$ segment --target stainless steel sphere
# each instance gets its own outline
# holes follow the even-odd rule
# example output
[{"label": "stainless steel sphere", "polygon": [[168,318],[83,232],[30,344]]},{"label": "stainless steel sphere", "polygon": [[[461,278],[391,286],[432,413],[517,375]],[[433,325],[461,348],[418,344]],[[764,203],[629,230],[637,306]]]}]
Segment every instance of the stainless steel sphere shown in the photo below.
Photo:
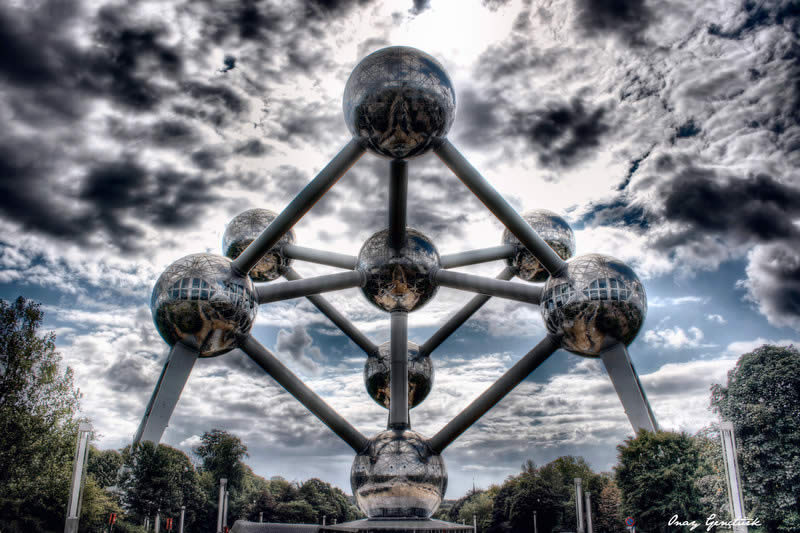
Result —
[{"label": "stainless steel sphere", "polygon": [[[573,256],[575,251],[575,238],[572,230],[564,218],[550,211],[542,209],[537,209],[523,213],[522,217],[562,259],[567,260]],[[534,282],[542,282],[547,280],[549,273],[533,255],[509,230],[505,229],[503,236],[503,244],[517,245],[517,252],[511,257],[507,259],[507,264],[514,270],[517,277],[525,281]]]},{"label": "stainless steel sphere", "polygon": [[360,250],[358,257],[357,269],[365,273],[367,280],[361,290],[370,302],[384,311],[412,311],[421,307],[435,295],[437,287],[431,280],[430,273],[440,267],[440,256],[432,241],[421,233],[411,228],[406,228],[407,238],[404,246],[397,254],[388,246],[389,230],[382,230],[369,237]]},{"label": "stainless steel sphere", "polygon": [[364,58],[353,70],[346,84],[343,101],[344,117],[350,132],[366,148],[379,156],[395,159],[407,159],[422,155],[446,137],[455,116],[455,93],[450,79],[440,64],[431,56],[415,48],[395,46],[379,50]]},{"label": "stainless steel sphere", "polygon": [[[378,353],[369,355],[364,368],[364,379],[367,391],[374,401],[388,409],[390,405],[390,383],[391,357],[390,342],[388,341],[379,346]],[[419,344],[408,341],[408,406],[412,408],[422,403],[432,389],[434,373],[432,362],[430,357],[421,354]]]},{"label": "stainless steel sphere", "polygon": [[447,487],[447,472],[441,455],[433,453],[426,440],[420,435],[410,430],[386,430],[372,438],[367,449],[356,456],[351,471],[351,486],[357,505],[370,518],[429,518],[439,507]]},{"label": "stainless steel sphere", "polygon": [[178,260],[169,266],[159,278],[154,287],[151,299],[151,311],[157,329],[166,342],[171,346],[180,341],[198,350],[201,356],[206,357],[220,355],[236,348],[241,340],[249,334],[257,313],[257,302],[252,280],[248,277],[239,276],[232,271],[230,259],[218,255],[200,253],[187,256]]},{"label": "stainless steel sphere", "polygon": [[647,312],[647,303],[645,291],[637,275],[625,264],[614,258],[598,254],[590,254],[570,260],[563,274],[557,277],[550,277],[545,284],[541,306],[543,318],[549,332],[562,335],[562,348],[580,355],[595,356],[619,341],[627,345],[632,342],[642,326]]},{"label": "stainless steel sphere", "polygon": [[[230,259],[234,259],[273,222],[277,215],[274,211],[256,208],[245,211],[234,217],[226,227],[222,241],[223,254]],[[295,243],[295,236],[293,230],[289,230],[281,238],[262,258],[249,273],[250,277],[257,282],[266,282],[274,280],[283,275],[293,261],[282,254],[281,249],[284,245]]]}]

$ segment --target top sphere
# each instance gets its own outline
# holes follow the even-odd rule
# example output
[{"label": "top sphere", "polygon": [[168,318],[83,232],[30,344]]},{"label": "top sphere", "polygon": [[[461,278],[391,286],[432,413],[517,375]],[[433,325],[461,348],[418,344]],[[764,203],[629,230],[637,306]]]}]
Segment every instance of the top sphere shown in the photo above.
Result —
[{"label": "top sphere", "polygon": [[[267,209],[254,208],[243,212],[234,217],[226,227],[222,241],[222,250],[224,255],[232,260],[238,257],[277,217],[276,213]],[[256,282],[266,282],[274,280],[283,275],[289,267],[292,260],[284,256],[281,250],[284,245],[295,243],[294,231],[290,229],[280,239],[259,261],[249,272],[250,277]]]},{"label": "top sphere", "polygon": [[393,159],[405,159],[417,157],[434,147],[436,143],[445,138],[452,124],[455,113],[455,93],[449,77],[440,64],[431,56],[415,48],[399,46],[380,49],[364,58],[353,70],[346,84],[343,101],[344,117],[350,132],[363,146],[377,155]]},{"label": "top sphere", "polygon": [[[564,218],[548,210],[542,209],[536,209],[525,212],[522,217],[543,240],[564,260],[570,259],[574,255],[576,243],[573,231]],[[542,282],[547,280],[549,274],[534,255],[526,248],[521,243],[509,230],[505,229],[503,236],[503,244],[510,244],[518,247],[514,255],[506,260],[508,265],[514,270],[516,276],[520,279],[531,282]]]},{"label": "top sphere", "polygon": [[598,254],[590,254],[570,260],[561,275],[549,278],[544,286],[541,307],[542,316],[549,333],[562,335],[562,348],[579,355],[596,356],[619,341],[629,346],[643,325],[647,310],[646,294],[640,280],[631,268],[615,258]]}]

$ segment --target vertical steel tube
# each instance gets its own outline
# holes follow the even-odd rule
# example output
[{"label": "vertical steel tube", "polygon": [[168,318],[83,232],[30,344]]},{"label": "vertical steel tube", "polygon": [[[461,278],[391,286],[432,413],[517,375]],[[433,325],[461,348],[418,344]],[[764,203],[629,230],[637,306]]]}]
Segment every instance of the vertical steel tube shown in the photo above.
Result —
[{"label": "vertical steel tube", "polygon": [[160,531],[160,523],[161,519],[160,514],[160,510],[157,510],[157,512],[155,518],[155,526],[154,531],[155,533],[159,533]]},{"label": "vertical steel tube", "polygon": [[226,490],[224,495],[223,510],[223,529],[227,529],[228,524],[227,519],[229,499],[229,492],[230,491]]},{"label": "vertical steel tube", "polygon": [[585,495],[585,509],[586,525],[586,529],[587,533],[593,533],[593,528],[591,506],[591,494],[588,490],[584,493]]},{"label": "vertical steel tube", "polygon": [[406,236],[407,216],[407,162],[403,160],[391,160],[390,165],[389,213],[389,245],[392,250],[399,251],[405,243]]},{"label": "vertical steel tube", "polygon": [[293,227],[330,188],[364,153],[364,148],[355,140],[351,140],[288,205],[270,224],[233,262],[233,269],[245,276],[255,265],[279,240],[287,231]]},{"label": "vertical steel tube", "polygon": [[179,533],[184,533],[185,513],[186,506],[181,506],[181,509],[179,523]]},{"label": "vertical steel tube", "polygon": [[576,516],[577,524],[576,529],[576,533],[584,533],[583,503],[582,486],[582,478],[574,478],[575,488]]},{"label": "vertical steel tube", "polygon": [[216,533],[222,533],[223,523],[223,516],[224,498],[226,490],[227,478],[220,478],[219,494],[218,499],[218,513],[217,526]]},{"label": "vertical steel tube", "polygon": [[409,427],[408,390],[408,334],[407,327],[408,313],[404,311],[393,311],[391,315],[391,335],[390,339],[391,361],[390,388],[390,406],[389,427],[395,429],[403,429]]}]

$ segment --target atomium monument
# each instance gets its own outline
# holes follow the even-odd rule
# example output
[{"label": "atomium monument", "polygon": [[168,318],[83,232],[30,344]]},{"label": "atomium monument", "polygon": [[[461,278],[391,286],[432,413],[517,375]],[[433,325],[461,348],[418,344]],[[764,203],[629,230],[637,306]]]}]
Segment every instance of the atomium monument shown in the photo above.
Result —
[{"label": "atomium monument", "polygon": [[[238,347],[355,451],[350,483],[358,505],[369,518],[362,522],[328,527],[326,531],[358,531],[404,521],[406,530],[461,530],[455,525],[430,520],[446,492],[447,475],[442,453],[455,440],[560,347],[581,356],[601,358],[633,428],[657,430],[657,424],[626,349],[641,328],[648,308],[644,288],[635,273],[618,259],[596,254],[574,257],[575,238],[567,222],[555,213],[539,209],[519,215],[446,137],[455,116],[455,93],[447,73],[433,57],[410,47],[387,47],[366,57],[356,66],[346,84],[343,106],[345,120],[353,138],[280,213],[254,208],[234,217],[224,233],[222,255],[196,254],[177,260],[157,279],[150,304],[156,328],[172,348],[133,442],[159,442],[197,357],[218,357]],[[493,296],[539,305],[549,334],[433,437],[427,438],[411,430],[409,411],[424,400],[434,383],[433,351]],[[364,382],[370,397],[389,411],[387,428],[368,439],[323,401],[250,334],[259,304],[306,297],[365,353]],[[506,227],[498,246],[441,256],[432,239],[406,225],[407,160],[433,152]],[[357,257],[297,246],[292,228],[366,151],[389,160],[387,226],[366,239]],[[369,302],[390,315],[390,340],[377,346],[326,300],[320,293],[358,286]],[[440,286],[479,293],[420,346],[408,340],[407,316],[434,298]],[[494,279],[453,271],[457,267],[504,259],[507,265]],[[301,260],[341,268],[343,272],[303,279],[292,266]],[[530,283],[511,283],[513,276]],[[285,283],[270,283],[281,276]]]}]

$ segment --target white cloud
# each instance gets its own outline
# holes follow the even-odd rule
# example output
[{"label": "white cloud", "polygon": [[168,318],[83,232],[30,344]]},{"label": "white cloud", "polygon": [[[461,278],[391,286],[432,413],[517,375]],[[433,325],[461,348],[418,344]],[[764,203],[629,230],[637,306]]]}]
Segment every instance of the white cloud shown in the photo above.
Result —
[{"label": "white cloud", "polygon": [[707,320],[718,324],[723,325],[727,324],[727,321],[722,315],[718,314],[707,314],[706,317]]},{"label": "white cloud", "polygon": [[690,327],[687,331],[678,326],[671,328],[655,329],[646,331],[644,337],[645,342],[653,346],[662,348],[675,349],[705,347],[714,346],[712,345],[700,344],[704,337],[703,331],[694,326]]}]

